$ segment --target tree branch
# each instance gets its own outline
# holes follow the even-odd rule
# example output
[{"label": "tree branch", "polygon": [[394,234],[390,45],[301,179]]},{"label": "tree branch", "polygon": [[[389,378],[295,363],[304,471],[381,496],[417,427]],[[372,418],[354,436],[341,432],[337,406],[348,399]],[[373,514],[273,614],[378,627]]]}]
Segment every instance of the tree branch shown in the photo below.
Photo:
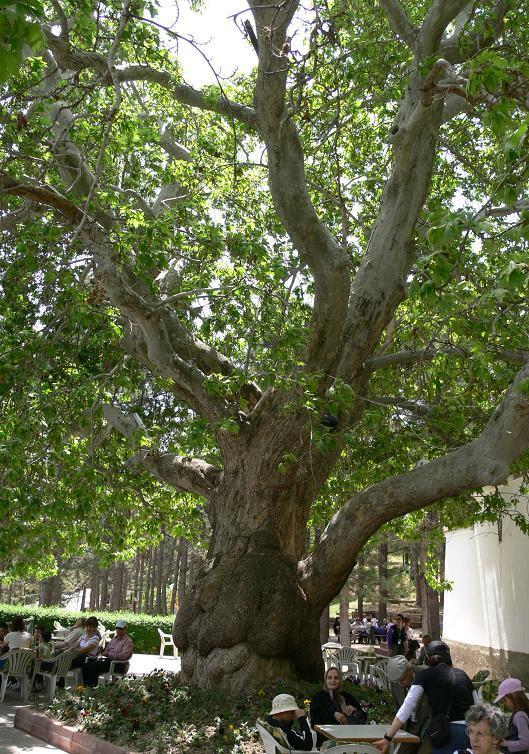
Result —
[{"label": "tree branch", "polygon": [[417,29],[413,26],[399,0],[380,0],[380,3],[385,12],[392,30],[414,51],[417,37]]},{"label": "tree branch", "polygon": [[129,459],[129,465],[137,468],[140,467],[148,471],[160,481],[181,490],[195,493],[208,499],[215,490],[222,478],[222,470],[200,459],[189,457],[178,456],[170,453],[161,454],[148,450],[142,450]]},{"label": "tree branch", "polygon": [[507,0],[498,0],[486,20],[481,19],[479,30],[465,38],[464,53],[460,45],[461,34],[466,22],[467,18],[463,18],[461,24],[457,25],[453,35],[443,40],[441,44],[441,52],[446,59],[454,65],[471,59],[481,50],[491,46],[495,41],[500,33],[505,15],[509,8],[510,4]]},{"label": "tree branch", "polygon": [[433,54],[439,50],[441,39],[447,27],[461,12],[468,4],[469,0],[433,0],[424,22],[420,30],[418,38],[418,47],[421,59]]},{"label": "tree branch", "polygon": [[[202,92],[184,84],[179,84],[175,82],[171,73],[167,71],[160,71],[146,65],[133,65],[126,68],[115,70],[116,79],[118,83],[141,81],[146,81],[159,85],[171,92],[173,98],[180,103],[238,120],[253,130],[259,131],[258,123],[254,109],[223,97],[213,99]],[[58,64],[61,69],[79,71],[87,69],[93,70],[99,74],[98,83],[102,85],[110,85],[112,81],[107,65],[106,57],[98,53],[88,52],[78,50],[56,35],[48,28],[43,28],[46,40]]]},{"label": "tree branch", "polygon": [[[316,612],[320,611],[340,589],[352,566],[354,554],[381,525],[391,519],[461,492],[504,482],[512,465],[529,446],[529,399],[525,389],[529,376],[529,363],[518,373],[505,394],[502,402],[493,413],[482,433],[473,441],[443,456],[401,475],[389,478],[354,495],[331,519],[316,550],[300,564],[303,586],[308,598]],[[349,548],[344,547],[344,542],[349,542]]]},{"label": "tree branch", "polygon": [[[231,373],[235,368],[228,359],[197,339],[182,325],[173,311],[167,307],[158,307],[156,302],[152,303],[150,291],[134,274],[131,269],[116,260],[114,250],[102,228],[91,218],[87,218],[82,235],[97,263],[99,276],[113,304],[139,326],[145,346],[144,362],[174,381],[177,394],[203,415],[211,419],[217,419],[233,413],[225,400],[208,392],[204,384],[205,374],[211,372]],[[74,227],[78,226],[83,216],[82,211],[66,198],[50,189],[21,183],[0,170],[0,195],[9,194],[22,197],[54,208],[67,218]],[[254,386],[248,386],[250,391],[257,401],[261,392]]]},{"label": "tree branch", "polygon": [[285,94],[288,69],[288,54],[283,53],[289,23],[298,5],[297,0],[275,5],[264,4],[258,0],[252,0],[250,4],[255,19],[259,42],[259,65],[255,93],[255,105],[261,133],[265,141],[268,156],[270,189],[275,209],[303,262],[307,264],[313,276],[315,287],[315,298],[310,339],[307,345],[306,362],[312,369],[329,369],[336,359],[342,325],[346,314],[350,285],[348,256],[318,217],[308,193],[305,174],[303,153],[297,130],[288,111]]}]

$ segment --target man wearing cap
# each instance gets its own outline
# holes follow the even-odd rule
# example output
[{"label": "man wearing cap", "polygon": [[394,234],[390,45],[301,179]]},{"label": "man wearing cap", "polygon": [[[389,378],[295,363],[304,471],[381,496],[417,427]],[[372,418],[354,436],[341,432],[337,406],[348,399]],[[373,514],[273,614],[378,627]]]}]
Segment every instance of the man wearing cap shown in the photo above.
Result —
[{"label": "man wearing cap", "polygon": [[417,709],[422,696],[426,695],[432,711],[432,720],[442,715],[447,717],[448,731],[448,740],[435,744],[431,732],[429,736],[433,754],[451,754],[455,751],[469,748],[469,741],[466,733],[465,714],[474,703],[472,682],[466,673],[460,669],[453,668],[449,648],[443,641],[431,641],[427,648],[428,667],[417,675],[413,681],[404,701],[382,739],[374,743],[375,747],[385,753],[395,734],[409,719]]},{"label": "man wearing cap", "polygon": [[97,684],[99,675],[108,671],[112,661],[120,661],[115,667],[116,673],[121,673],[125,672],[125,663],[129,660],[133,653],[133,642],[126,632],[126,622],[123,620],[117,620],[115,626],[116,631],[115,635],[103,652],[103,656],[87,662],[82,666],[83,682],[86,686],[96,686]]},{"label": "man wearing cap", "polygon": [[[420,666],[410,663],[402,654],[388,659],[387,670],[387,677],[390,684],[391,693],[397,709],[401,707],[412,684],[420,673],[425,670],[427,666]],[[423,739],[424,735],[423,730],[431,712],[427,697],[423,695],[415,711],[411,715],[407,725],[407,730]],[[421,744],[403,743],[399,750],[400,754],[415,754],[420,749],[420,754],[427,754],[432,751],[428,741],[422,739]]]},{"label": "man wearing cap", "polygon": [[[297,706],[294,697],[288,694],[280,694],[273,698],[271,711],[264,722],[258,721],[282,746],[286,746],[296,750],[305,751],[313,751],[314,742],[313,733],[309,726],[305,712]],[[300,729],[299,733],[292,729],[292,725],[297,718]]]}]

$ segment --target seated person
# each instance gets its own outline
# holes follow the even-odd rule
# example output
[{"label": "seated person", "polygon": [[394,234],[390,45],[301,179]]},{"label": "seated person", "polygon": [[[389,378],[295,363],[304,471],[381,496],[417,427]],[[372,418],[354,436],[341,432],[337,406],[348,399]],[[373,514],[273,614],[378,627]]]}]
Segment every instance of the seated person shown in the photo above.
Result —
[{"label": "seated person", "polygon": [[86,618],[82,617],[77,620],[72,628],[62,641],[55,643],[55,654],[72,649],[84,633],[86,622]]},{"label": "seated person", "polygon": [[[269,732],[282,747],[304,751],[312,751],[314,743],[312,730],[309,726],[304,710],[299,709],[293,696],[286,694],[279,694],[273,699],[271,712],[265,721],[261,720],[256,721]],[[300,732],[293,730],[292,725],[297,718]]]},{"label": "seated person", "polygon": [[3,643],[4,645],[4,639],[5,637],[8,632],[8,627],[7,623],[3,622],[0,622],[0,652],[1,654]]},{"label": "seated person", "polygon": [[45,629],[41,629],[40,639],[38,644],[35,648],[37,653],[37,657],[42,660],[47,660],[51,659],[53,649],[51,642],[51,632]]},{"label": "seated person", "polygon": [[[359,702],[349,693],[341,690],[341,673],[336,667],[331,667],[324,674],[324,688],[313,697],[310,704],[311,725],[330,725],[338,723],[342,725],[353,724],[361,724],[365,722],[367,717]],[[321,746],[325,739],[322,735],[318,733],[317,746]]]},{"label": "seated person", "polygon": [[98,620],[95,616],[91,616],[86,621],[84,634],[80,638],[71,648],[79,654],[72,662],[71,668],[83,667],[87,656],[91,656],[96,657],[98,652],[100,637],[97,632]]},{"label": "seated person", "polygon": [[22,616],[15,616],[12,621],[11,625],[11,629],[4,637],[2,649],[2,654],[5,654],[7,651],[22,648],[31,648],[32,641],[32,637],[26,630]]},{"label": "seated person", "polygon": [[126,632],[126,622],[122,620],[117,620],[115,626],[116,634],[105,649],[102,656],[94,660],[89,660],[82,666],[83,682],[86,686],[96,686],[97,684],[99,675],[108,671],[112,661],[121,661],[115,667],[117,672],[125,672],[125,664],[131,657],[133,653],[133,642]]}]

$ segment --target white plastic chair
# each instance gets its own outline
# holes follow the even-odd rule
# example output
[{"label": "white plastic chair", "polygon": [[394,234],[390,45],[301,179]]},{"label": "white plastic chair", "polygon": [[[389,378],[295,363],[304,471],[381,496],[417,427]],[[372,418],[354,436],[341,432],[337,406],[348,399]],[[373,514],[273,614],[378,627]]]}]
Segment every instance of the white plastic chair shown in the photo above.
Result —
[{"label": "white plastic chair", "polygon": [[360,666],[357,660],[357,653],[351,648],[347,647],[343,647],[333,652],[333,660],[335,660],[338,668],[343,676],[356,675],[360,675]]},{"label": "white plastic chair", "polygon": [[16,649],[10,651],[4,655],[2,659],[6,659],[7,662],[0,672],[1,679],[0,694],[0,703],[3,702],[8,680],[11,677],[19,680],[21,697],[23,700],[27,700],[29,695],[29,676],[32,664],[35,659],[35,654],[33,650],[27,649]]},{"label": "white plastic chair", "polygon": [[[59,654],[57,657],[47,660],[37,660],[34,667],[32,678],[32,685],[37,674],[40,674],[48,685],[48,695],[50,702],[54,699],[56,691],[57,680],[61,678],[65,680],[65,686],[70,678],[75,686],[80,685],[82,677],[82,668],[69,668],[72,662],[78,655],[77,651],[69,650]],[[52,663],[56,666],[50,670],[45,670],[41,669],[42,662],[48,663]]]},{"label": "white plastic chair", "polygon": [[[98,685],[107,685],[113,682],[118,679],[123,679],[127,674],[129,670],[130,666],[130,662],[128,661],[125,662],[117,660],[111,662],[109,670],[103,673],[98,676]],[[120,671],[116,671],[115,666],[117,665],[124,665],[124,669]]]},{"label": "white plastic chair", "polygon": [[[255,726],[261,738],[266,754],[276,754],[276,752],[281,752],[281,754],[302,754],[301,750],[294,750],[284,747],[267,731],[257,722]],[[319,749],[312,749],[309,754],[319,754]],[[338,754],[339,749],[337,749],[335,754]]]},{"label": "white plastic chair", "polygon": [[174,643],[172,635],[164,633],[159,627],[158,632],[160,636],[160,642],[161,640],[159,657],[161,658],[164,657],[165,649],[166,646],[169,646],[173,648],[173,655],[175,659],[177,656],[177,648]]},{"label": "white plastic chair", "polygon": [[55,620],[54,619],[54,623],[53,623],[55,632],[56,631],[68,631],[68,629],[62,625],[59,621]]},{"label": "white plastic chair", "polygon": [[371,682],[379,689],[384,690],[390,691],[390,683],[388,679],[386,669],[381,665],[375,664],[369,665],[369,674]]},{"label": "white plastic chair", "polygon": [[[303,754],[302,750],[295,750],[284,747],[269,733],[257,722],[255,726],[261,738],[266,754],[275,754],[279,752],[282,754]],[[379,754],[378,750],[371,746],[361,744],[352,743],[348,744],[339,744],[329,749],[329,754]],[[308,754],[320,754],[320,750],[314,748]]]}]

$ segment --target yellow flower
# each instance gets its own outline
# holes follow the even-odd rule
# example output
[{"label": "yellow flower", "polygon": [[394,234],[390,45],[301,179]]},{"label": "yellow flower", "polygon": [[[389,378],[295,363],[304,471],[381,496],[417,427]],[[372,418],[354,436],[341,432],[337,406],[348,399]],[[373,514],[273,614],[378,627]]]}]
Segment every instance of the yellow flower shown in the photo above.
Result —
[{"label": "yellow flower", "polygon": [[304,702],[304,706],[306,706],[310,705],[310,701],[309,699],[305,699]]},{"label": "yellow flower", "polygon": [[76,687],[76,691],[79,693],[81,693],[83,692],[85,687],[83,685],[79,685]]},{"label": "yellow flower", "polygon": [[258,691],[258,695],[262,697],[266,696],[265,695],[265,691],[262,689],[261,689]]},{"label": "yellow flower", "polygon": [[228,726],[230,730],[233,730],[234,727],[233,724],[229,724],[229,726]]}]

